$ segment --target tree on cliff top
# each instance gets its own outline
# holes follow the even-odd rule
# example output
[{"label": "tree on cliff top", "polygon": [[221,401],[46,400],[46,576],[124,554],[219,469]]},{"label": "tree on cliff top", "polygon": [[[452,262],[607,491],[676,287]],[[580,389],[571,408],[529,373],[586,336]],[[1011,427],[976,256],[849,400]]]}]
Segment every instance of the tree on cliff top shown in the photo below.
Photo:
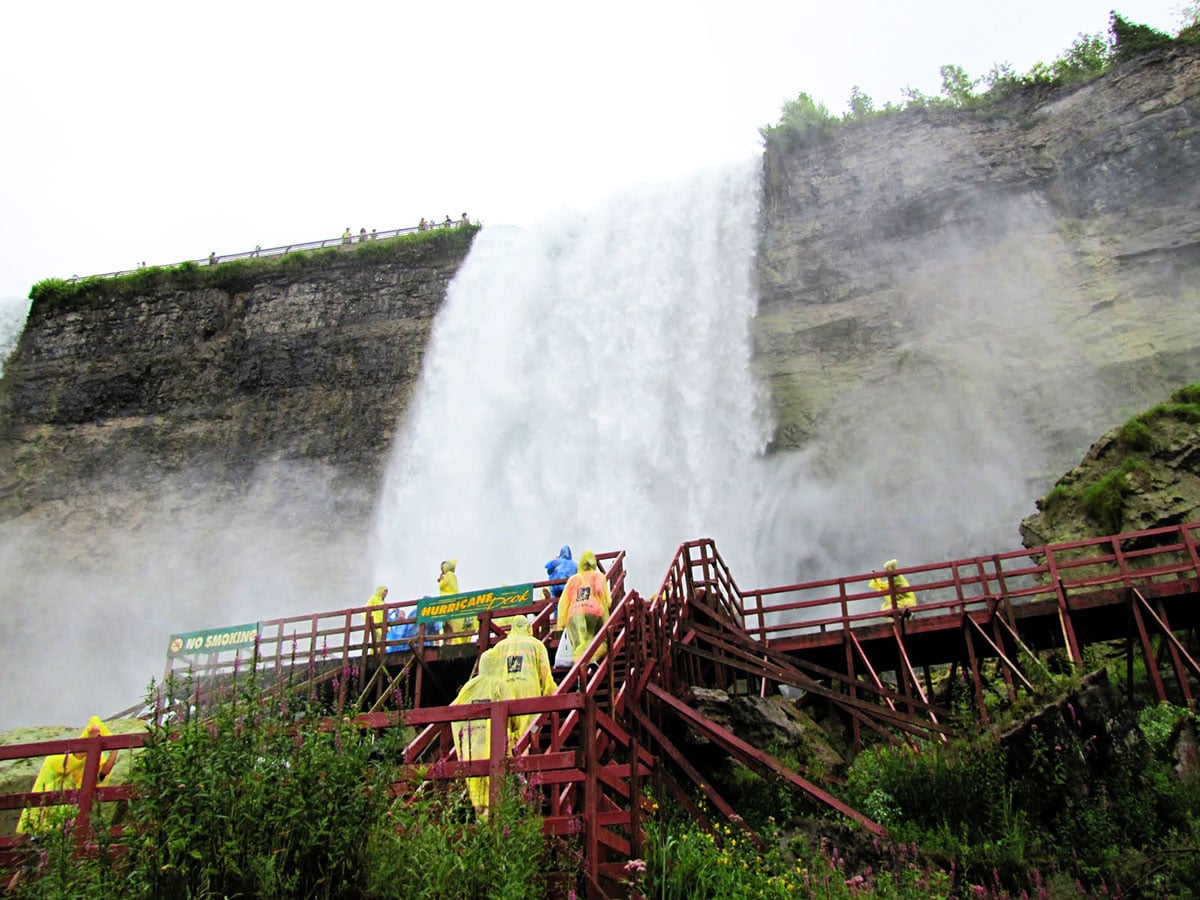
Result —
[{"label": "tree on cliff top", "polygon": [[1118,61],[1123,62],[1159,47],[1170,45],[1174,40],[1171,36],[1141,24],[1132,23],[1112,10],[1110,30],[1113,36],[1113,51]]}]

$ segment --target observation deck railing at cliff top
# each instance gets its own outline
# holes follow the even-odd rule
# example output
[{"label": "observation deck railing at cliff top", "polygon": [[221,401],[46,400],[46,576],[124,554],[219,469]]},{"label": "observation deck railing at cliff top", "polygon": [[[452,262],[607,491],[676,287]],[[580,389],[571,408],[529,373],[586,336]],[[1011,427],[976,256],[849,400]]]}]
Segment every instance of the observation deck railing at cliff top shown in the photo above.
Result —
[{"label": "observation deck railing at cliff top", "polygon": [[432,231],[457,227],[465,224],[461,220],[430,222],[424,228],[413,226],[366,234],[341,235],[337,237],[289,244],[266,248],[257,247],[253,250],[224,254],[160,265],[121,270],[86,276],[73,275],[65,281],[73,283],[91,278],[111,278],[132,274],[147,268],[172,269],[189,264],[200,265],[219,264],[223,262],[284,255],[293,252],[355,246],[365,243],[425,231]]}]

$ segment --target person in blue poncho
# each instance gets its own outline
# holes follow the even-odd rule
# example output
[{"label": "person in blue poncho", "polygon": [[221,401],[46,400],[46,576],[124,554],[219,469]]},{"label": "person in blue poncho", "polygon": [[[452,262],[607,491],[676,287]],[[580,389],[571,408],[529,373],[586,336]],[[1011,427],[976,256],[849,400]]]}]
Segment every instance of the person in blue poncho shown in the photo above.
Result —
[{"label": "person in blue poncho", "polygon": [[[566,580],[577,573],[577,563],[573,560],[570,545],[564,545],[560,550],[559,555],[544,565],[549,579],[556,580],[561,579]],[[554,661],[554,667],[569,669],[574,655],[565,631],[561,636]],[[560,600],[566,583],[561,583],[543,589],[544,599]]]},{"label": "person in blue poncho", "polygon": [[[412,650],[412,639],[417,637],[419,633],[419,624],[416,618],[416,609],[410,609],[406,610],[407,616],[398,607],[388,610],[387,617],[388,626],[386,634],[386,643],[387,653]],[[440,633],[440,622],[427,622],[425,629],[426,638],[424,645],[429,646],[433,643],[428,640],[429,637]]]},{"label": "person in blue poncho", "polygon": [[[572,557],[571,548],[565,544],[559,551],[559,555],[545,564],[545,568],[549,579],[556,580],[560,579],[564,581],[577,572],[577,566]],[[558,584],[550,587],[549,592],[551,598],[556,600],[560,598],[565,584]]]}]

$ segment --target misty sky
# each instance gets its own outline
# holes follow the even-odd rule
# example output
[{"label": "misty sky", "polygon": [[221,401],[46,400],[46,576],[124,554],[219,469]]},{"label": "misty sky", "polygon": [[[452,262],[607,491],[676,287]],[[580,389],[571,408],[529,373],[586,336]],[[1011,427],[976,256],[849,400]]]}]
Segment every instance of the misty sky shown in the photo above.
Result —
[{"label": "misty sky", "polygon": [[[1005,4],[922,0],[833,4],[821,2],[483,3],[360,3],[339,7],[310,3],[81,3],[5,4],[0,18],[0,298],[23,298],[40,278],[90,274],[332,236],[347,227],[385,230],[466,211],[486,224],[527,224],[556,207],[587,209],[620,187],[652,182],[760,152],[759,126],[776,122],[781,104],[803,90],[840,114],[855,84],[878,102],[900,102],[906,85],[936,95],[941,64],[954,62],[976,76],[1005,61],[1019,71],[1060,55],[1080,33],[1104,32],[1114,0],[1014,0]],[[1123,0],[1115,5],[1128,19],[1175,32],[1183,0]]]}]

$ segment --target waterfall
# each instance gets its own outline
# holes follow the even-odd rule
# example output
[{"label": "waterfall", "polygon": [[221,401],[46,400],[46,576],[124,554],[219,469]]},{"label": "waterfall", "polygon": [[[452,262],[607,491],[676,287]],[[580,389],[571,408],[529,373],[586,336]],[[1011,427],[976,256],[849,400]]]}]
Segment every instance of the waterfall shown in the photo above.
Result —
[{"label": "waterfall", "polygon": [[643,187],[586,214],[561,211],[529,229],[485,227],[450,287],[432,336],[410,418],[398,432],[380,496],[371,548],[376,578],[398,597],[433,594],[441,560],[456,557],[461,590],[543,579],[543,564],[568,543],[577,557],[584,550],[626,550],[631,585],[646,594],[654,590],[678,544],[695,537],[714,537],[726,558],[749,561],[750,543],[744,524],[759,492],[755,465],[769,435],[765,399],[750,372],[749,326],[756,307],[753,272],[759,198],[758,160],[663,185]]}]

